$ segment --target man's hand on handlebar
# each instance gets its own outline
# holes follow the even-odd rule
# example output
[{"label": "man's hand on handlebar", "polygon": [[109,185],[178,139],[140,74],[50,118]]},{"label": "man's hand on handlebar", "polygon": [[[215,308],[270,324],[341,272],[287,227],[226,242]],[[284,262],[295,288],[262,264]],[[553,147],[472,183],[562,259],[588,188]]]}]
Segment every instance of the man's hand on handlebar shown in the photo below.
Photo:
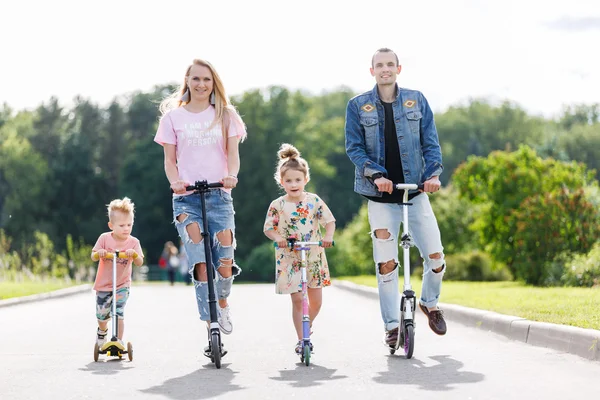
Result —
[{"label": "man's hand on handlebar", "polygon": [[377,187],[380,192],[386,192],[390,194],[393,192],[394,188],[393,182],[385,177],[381,177],[374,180],[374,183]]},{"label": "man's hand on handlebar", "polygon": [[441,184],[439,177],[435,176],[424,182],[424,187],[422,191],[431,193],[439,191]]}]

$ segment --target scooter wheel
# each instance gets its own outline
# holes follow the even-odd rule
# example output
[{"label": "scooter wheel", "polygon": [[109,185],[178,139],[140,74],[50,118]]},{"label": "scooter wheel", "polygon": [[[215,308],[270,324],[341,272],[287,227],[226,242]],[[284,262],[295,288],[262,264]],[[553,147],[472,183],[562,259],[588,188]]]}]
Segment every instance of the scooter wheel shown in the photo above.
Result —
[{"label": "scooter wheel", "polygon": [[395,349],[391,348],[390,347],[389,351],[391,355],[394,355],[395,353]]},{"label": "scooter wheel", "polygon": [[212,334],[211,337],[211,348],[212,354],[211,359],[214,363],[216,368],[219,369],[221,368],[221,346],[219,334]]},{"label": "scooter wheel", "polygon": [[129,341],[127,344],[127,352],[129,361],[133,361],[133,348],[131,343]]},{"label": "scooter wheel", "polygon": [[97,362],[99,358],[99,347],[97,343],[95,343],[94,346],[94,361]]},{"label": "scooter wheel", "polygon": [[408,359],[412,358],[412,357],[414,350],[414,327],[411,325],[406,325],[405,329],[404,340],[404,350],[406,358]]},{"label": "scooter wheel", "polygon": [[303,356],[305,365],[308,366],[310,365],[310,356],[311,354],[309,345],[305,345],[303,349]]}]

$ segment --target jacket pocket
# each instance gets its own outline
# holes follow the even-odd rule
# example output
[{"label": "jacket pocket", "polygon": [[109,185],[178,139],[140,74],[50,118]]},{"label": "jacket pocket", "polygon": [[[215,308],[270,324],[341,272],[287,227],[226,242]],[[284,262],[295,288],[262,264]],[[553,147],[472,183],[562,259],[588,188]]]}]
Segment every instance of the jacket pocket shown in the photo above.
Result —
[{"label": "jacket pocket", "polygon": [[419,134],[420,132],[420,124],[422,117],[422,113],[419,111],[414,110],[416,111],[410,111],[406,113],[406,115],[411,131],[415,134]]}]

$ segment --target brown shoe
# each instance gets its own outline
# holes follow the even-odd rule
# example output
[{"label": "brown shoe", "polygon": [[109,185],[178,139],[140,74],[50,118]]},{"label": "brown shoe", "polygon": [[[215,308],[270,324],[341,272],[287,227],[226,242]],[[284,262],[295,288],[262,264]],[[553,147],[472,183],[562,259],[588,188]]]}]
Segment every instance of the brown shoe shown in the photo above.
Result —
[{"label": "brown shoe", "polygon": [[433,332],[439,335],[445,335],[447,331],[446,323],[444,319],[442,310],[438,310],[430,311],[423,305],[419,302],[419,306],[422,311],[427,317],[429,322],[429,326]]},{"label": "brown shoe", "polygon": [[389,347],[395,348],[397,343],[398,337],[398,328],[395,328],[388,331],[386,331],[385,342]]}]

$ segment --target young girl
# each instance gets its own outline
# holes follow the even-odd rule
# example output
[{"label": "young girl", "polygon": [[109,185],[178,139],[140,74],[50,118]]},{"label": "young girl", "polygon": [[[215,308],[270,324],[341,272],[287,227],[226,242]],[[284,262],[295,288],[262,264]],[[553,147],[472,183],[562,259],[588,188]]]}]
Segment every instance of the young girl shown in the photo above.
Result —
[{"label": "young girl", "polygon": [[[267,214],[264,226],[264,232],[267,237],[277,243],[276,257],[276,294],[290,294],[292,302],[292,316],[298,339],[295,349],[296,353],[301,353],[302,327],[302,290],[300,268],[300,255],[288,248],[287,238],[293,236],[302,241],[322,241],[322,247],[312,247],[307,252],[307,281],[309,304],[309,314],[311,325],[318,314],[322,304],[322,287],[331,285],[327,261],[323,248],[332,247],[335,225],[335,219],[328,207],[317,195],[303,191],[309,180],[309,167],[296,148],[289,144],[282,144],[278,152],[280,160],[274,177],[277,183],[282,186],[286,194],[271,202]],[[325,238],[321,234],[320,225],[325,225]]]},{"label": "young girl", "polygon": [[160,104],[160,109],[163,114],[154,140],[164,147],[164,158],[165,172],[173,192],[173,216],[179,235],[183,242],[189,261],[189,272],[193,279],[200,319],[204,321],[210,321],[209,315],[206,258],[201,233],[203,222],[199,195],[186,191],[186,187],[200,180],[223,183],[223,189],[212,190],[205,195],[208,224],[211,228],[212,258],[215,270],[220,328],[224,334],[231,334],[233,327],[228,301],[234,277],[241,271],[234,261],[235,236],[234,211],[231,190],[237,185],[240,166],[238,145],[246,136],[245,126],[235,108],[230,104],[222,82],[214,67],[206,61],[197,59],[187,68],[182,86]]},{"label": "young girl", "polygon": [[94,286],[97,295],[96,304],[96,316],[98,321],[97,338],[98,347],[101,348],[107,341],[108,330],[107,325],[110,318],[110,313],[114,299],[112,298],[113,282],[113,260],[106,258],[107,253],[113,253],[117,250],[126,254],[127,258],[116,258],[117,265],[116,300],[116,309],[118,321],[118,339],[121,346],[124,329],[124,309],[129,296],[131,283],[132,265],[141,266],[143,262],[143,255],[139,240],[131,235],[134,219],[134,205],[128,197],[111,201],[108,207],[108,226],[111,231],[101,234],[93,248],[91,256],[93,261],[99,261],[99,264]]}]

